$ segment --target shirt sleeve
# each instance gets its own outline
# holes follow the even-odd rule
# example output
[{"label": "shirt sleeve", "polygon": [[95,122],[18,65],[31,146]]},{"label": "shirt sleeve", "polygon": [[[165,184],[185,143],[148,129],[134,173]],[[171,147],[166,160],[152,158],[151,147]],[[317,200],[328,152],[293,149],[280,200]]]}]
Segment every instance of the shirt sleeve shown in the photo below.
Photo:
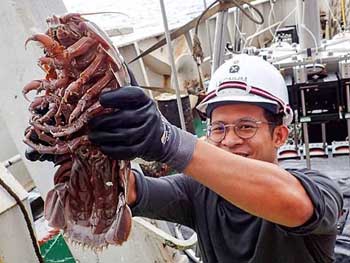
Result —
[{"label": "shirt sleeve", "polygon": [[193,211],[191,199],[189,196],[190,190],[189,181],[185,175],[181,174],[174,175],[158,178],[154,178],[143,176],[142,172],[138,170],[133,170],[135,177],[137,193],[137,199],[134,206],[131,208],[133,216],[141,216],[156,219],[174,222],[191,227],[193,227]]},{"label": "shirt sleeve", "polygon": [[339,187],[333,180],[317,171],[311,170],[304,169],[300,170],[287,170],[298,179],[304,188],[312,202],[314,206],[314,214],[306,223],[300,226],[292,228],[281,226],[280,227],[287,232],[292,234],[303,235],[315,234],[318,235],[336,234],[336,225],[342,210],[343,204],[343,198]]}]

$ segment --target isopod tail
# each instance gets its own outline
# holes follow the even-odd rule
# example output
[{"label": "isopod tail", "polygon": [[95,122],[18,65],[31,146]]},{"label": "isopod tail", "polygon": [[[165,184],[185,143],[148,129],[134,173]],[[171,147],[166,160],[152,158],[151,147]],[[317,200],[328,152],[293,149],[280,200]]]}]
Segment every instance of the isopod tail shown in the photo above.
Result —
[{"label": "isopod tail", "polygon": [[132,216],[131,211],[127,204],[125,202],[125,198],[123,193],[120,193],[119,198],[118,207],[116,217],[112,225],[106,234],[105,240],[110,244],[113,244],[120,245],[127,240],[131,231],[132,221]]},{"label": "isopod tail", "polygon": [[119,221],[119,226],[116,232],[116,238],[115,240],[118,245],[120,245],[125,241],[127,240],[129,236],[131,231],[132,221],[132,216],[130,208],[126,205],[125,205],[122,210],[122,214]]},{"label": "isopod tail", "polygon": [[66,188],[64,183],[60,183],[56,185],[54,189],[50,190],[47,195],[45,203],[44,212],[45,219],[48,220],[49,226],[57,228],[64,229],[66,225],[66,218],[64,212],[64,205],[66,198],[67,193],[66,192]]}]

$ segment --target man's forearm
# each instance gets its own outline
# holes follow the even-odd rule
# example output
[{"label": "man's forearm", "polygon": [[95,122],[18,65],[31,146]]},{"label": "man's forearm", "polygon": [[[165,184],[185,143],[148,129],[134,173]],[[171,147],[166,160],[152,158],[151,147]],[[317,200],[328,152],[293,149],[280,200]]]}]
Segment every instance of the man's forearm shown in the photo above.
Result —
[{"label": "man's forearm", "polygon": [[192,159],[186,168],[185,173],[214,191],[233,204],[254,215],[279,224],[291,227],[299,226],[307,221],[313,215],[313,206],[311,201],[301,184],[296,178],[283,169],[274,164],[270,163],[246,158],[236,155],[227,152],[203,141],[198,141]]}]

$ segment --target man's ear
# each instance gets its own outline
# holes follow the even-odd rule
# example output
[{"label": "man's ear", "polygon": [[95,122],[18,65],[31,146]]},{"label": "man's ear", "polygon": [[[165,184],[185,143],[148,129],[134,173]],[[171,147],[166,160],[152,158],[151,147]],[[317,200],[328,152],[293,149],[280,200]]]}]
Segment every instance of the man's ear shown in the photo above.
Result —
[{"label": "man's ear", "polygon": [[289,131],[287,126],[285,125],[278,125],[280,126],[276,126],[273,133],[273,141],[276,148],[278,148],[284,144],[288,138]]}]

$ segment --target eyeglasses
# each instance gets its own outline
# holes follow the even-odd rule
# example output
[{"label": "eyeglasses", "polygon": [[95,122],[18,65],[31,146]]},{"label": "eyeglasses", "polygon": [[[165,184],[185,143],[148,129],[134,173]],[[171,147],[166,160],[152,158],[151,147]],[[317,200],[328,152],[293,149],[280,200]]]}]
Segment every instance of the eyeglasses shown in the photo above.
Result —
[{"label": "eyeglasses", "polygon": [[233,127],[233,129],[235,133],[239,138],[244,139],[249,139],[255,136],[260,125],[263,124],[273,125],[275,124],[271,122],[255,121],[257,120],[247,119],[240,119],[235,122],[236,123],[231,124],[227,124],[220,122],[216,122],[209,125],[207,131],[207,135],[208,139],[215,143],[219,143],[223,141],[229,128],[229,127]]}]

